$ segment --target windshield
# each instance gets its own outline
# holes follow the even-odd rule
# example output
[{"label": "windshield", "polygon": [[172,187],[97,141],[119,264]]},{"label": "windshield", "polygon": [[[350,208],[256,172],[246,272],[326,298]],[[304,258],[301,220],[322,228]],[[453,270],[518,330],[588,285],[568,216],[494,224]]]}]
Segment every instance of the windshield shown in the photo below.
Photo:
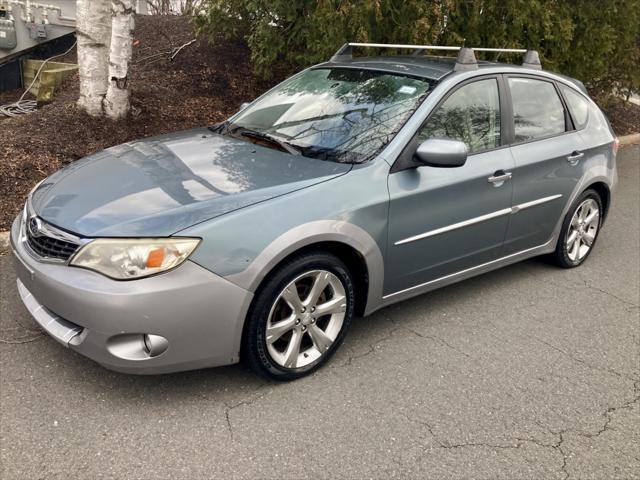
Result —
[{"label": "windshield", "polygon": [[285,147],[306,156],[350,163],[361,163],[375,156],[393,137],[426,96],[429,89],[428,80],[383,72],[342,68],[319,68],[308,70],[286,81],[238,114],[224,128],[224,133],[270,140],[276,146]]}]

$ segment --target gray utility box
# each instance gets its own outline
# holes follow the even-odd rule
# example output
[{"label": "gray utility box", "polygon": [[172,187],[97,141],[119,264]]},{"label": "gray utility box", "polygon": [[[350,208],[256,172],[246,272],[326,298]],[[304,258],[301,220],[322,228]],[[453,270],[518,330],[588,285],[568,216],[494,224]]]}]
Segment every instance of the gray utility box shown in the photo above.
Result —
[{"label": "gray utility box", "polygon": [[17,44],[16,28],[14,20],[0,18],[0,49],[9,50],[16,48]]}]

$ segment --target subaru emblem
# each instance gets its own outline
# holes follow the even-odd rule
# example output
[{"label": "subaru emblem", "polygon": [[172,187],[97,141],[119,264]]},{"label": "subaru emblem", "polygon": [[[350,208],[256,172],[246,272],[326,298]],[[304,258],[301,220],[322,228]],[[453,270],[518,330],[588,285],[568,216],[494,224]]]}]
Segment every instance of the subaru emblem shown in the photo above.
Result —
[{"label": "subaru emblem", "polygon": [[29,228],[30,232],[34,237],[38,237],[42,235],[41,231],[42,227],[42,223],[39,218],[35,217],[32,217],[29,222]]}]

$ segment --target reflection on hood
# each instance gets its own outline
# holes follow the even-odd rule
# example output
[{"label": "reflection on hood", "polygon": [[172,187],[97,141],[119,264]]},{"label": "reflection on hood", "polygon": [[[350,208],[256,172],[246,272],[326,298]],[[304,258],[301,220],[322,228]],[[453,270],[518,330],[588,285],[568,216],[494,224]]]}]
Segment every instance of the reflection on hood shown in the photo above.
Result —
[{"label": "reflection on hood", "polygon": [[293,155],[232,138],[213,134],[208,129],[198,129],[134,142],[113,147],[79,161],[49,177],[33,194],[32,204],[36,212],[45,220],[57,226],[84,236],[160,236],[169,235],[194,224],[240,208],[303,188],[347,172],[351,166]]}]

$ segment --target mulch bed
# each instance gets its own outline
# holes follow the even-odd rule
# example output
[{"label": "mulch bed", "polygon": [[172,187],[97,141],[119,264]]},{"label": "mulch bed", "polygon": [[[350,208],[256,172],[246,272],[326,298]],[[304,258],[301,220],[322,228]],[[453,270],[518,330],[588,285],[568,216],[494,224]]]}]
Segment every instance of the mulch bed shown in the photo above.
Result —
[{"label": "mulch bed", "polygon": [[[260,81],[251,73],[250,52],[244,44],[217,40],[213,44],[202,38],[184,49],[170,62],[168,54],[159,55],[194,39],[193,29],[185,17],[166,16],[162,17],[137,17],[136,36],[131,77],[132,101],[134,112],[127,120],[116,122],[93,118],[79,111],[75,105],[78,89],[78,76],[71,76],[59,89],[53,102],[39,109],[37,113],[14,118],[0,117],[0,169],[0,231],[8,229],[13,219],[22,207],[25,197],[35,183],[70,162],[113,145],[144,137],[211,124],[223,120],[238,109],[240,103],[253,99],[286,75],[283,71],[275,72],[271,81]],[[611,101],[604,107],[617,133],[621,135],[640,131],[640,107],[619,101]],[[19,99],[22,91],[0,92],[0,105]],[[75,51],[55,61],[76,62]]]},{"label": "mulch bed", "polygon": [[609,97],[606,101],[598,102],[611,123],[613,128],[617,135],[622,136],[640,132],[640,106],[623,100],[623,99],[615,97]]},{"label": "mulch bed", "polygon": [[[77,75],[70,77],[58,90],[53,102],[40,108],[37,113],[10,118],[0,117],[0,231],[7,229],[21,208],[30,189],[40,180],[68,163],[110,146],[144,137],[217,123],[237,111],[241,103],[255,98],[284,76],[275,72],[272,81],[260,81],[253,75],[250,63],[250,52],[244,44],[218,40],[211,43],[203,38],[180,51],[172,62],[168,54],[156,55],[180,46],[194,38],[193,29],[186,18],[173,16],[137,17],[132,71],[130,81],[134,114],[124,121],[116,122],[90,117],[77,109],[78,81]],[[22,91],[0,93],[0,103],[4,104],[18,99]],[[76,62],[75,51],[57,61]]]}]

